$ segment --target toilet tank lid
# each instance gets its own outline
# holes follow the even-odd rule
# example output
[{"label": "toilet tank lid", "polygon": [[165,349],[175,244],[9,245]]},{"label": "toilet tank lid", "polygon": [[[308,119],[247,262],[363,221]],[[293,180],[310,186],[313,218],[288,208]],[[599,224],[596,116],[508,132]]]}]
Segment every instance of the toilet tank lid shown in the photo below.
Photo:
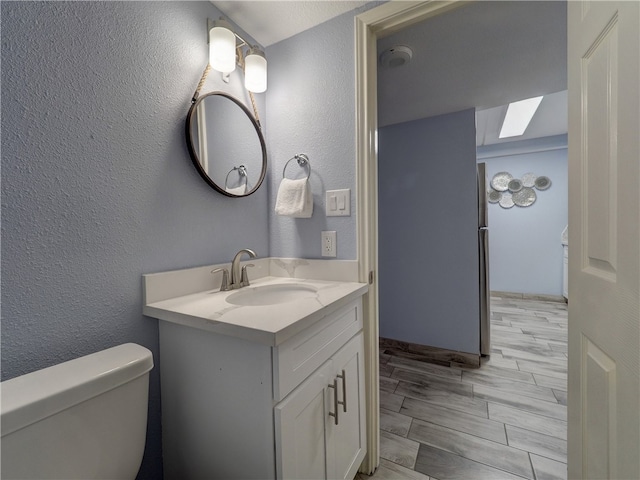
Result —
[{"label": "toilet tank lid", "polygon": [[133,380],[149,372],[153,367],[152,353],[146,348],[133,343],[127,343],[11,379],[0,383],[0,408],[1,436],[6,435]]}]

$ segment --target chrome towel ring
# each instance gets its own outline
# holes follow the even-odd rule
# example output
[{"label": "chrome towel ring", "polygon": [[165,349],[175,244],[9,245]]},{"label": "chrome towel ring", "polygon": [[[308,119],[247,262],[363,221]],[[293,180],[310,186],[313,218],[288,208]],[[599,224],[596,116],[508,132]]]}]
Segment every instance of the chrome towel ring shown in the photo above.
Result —
[{"label": "chrome towel ring", "polygon": [[248,173],[246,167],[243,165],[241,165],[237,167],[234,166],[227,174],[225,178],[225,189],[227,188],[228,182],[228,178],[231,173],[235,171],[237,171],[239,176],[244,179],[245,187],[247,187],[248,179]]},{"label": "chrome towel ring", "polygon": [[283,178],[286,178],[285,173],[287,167],[291,161],[296,160],[300,167],[307,167],[308,171],[306,179],[308,180],[310,178],[311,170],[310,162],[308,156],[302,153],[301,154],[297,154],[286,162],[283,171]]}]

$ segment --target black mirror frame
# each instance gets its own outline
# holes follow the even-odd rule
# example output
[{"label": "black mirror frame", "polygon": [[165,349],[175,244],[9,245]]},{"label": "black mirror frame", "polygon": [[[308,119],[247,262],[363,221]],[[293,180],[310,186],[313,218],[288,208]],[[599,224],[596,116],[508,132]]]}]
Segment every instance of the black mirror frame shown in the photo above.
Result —
[{"label": "black mirror frame", "polygon": [[[210,186],[223,195],[234,198],[240,198],[248,196],[256,192],[263,182],[266,175],[267,167],[267,156],[265,140],[262,134],[260,126],[247,107],[234,97],[224,92],[216,91],[199,96],[192,104],[189,110],[186,121],[186,135],[188,148],[191,159],[199,174]],[[206,98],[214,95],[222,96],[230,100],[243,110],[252,123],[258,136],[261,145],[262,155],[262,168],[259,180],[251,190],[243,195],[236,195],[228,192],[213,181],[202,167],[195,148],[191,128],[195,117],[196,109],[201,102]]]}]

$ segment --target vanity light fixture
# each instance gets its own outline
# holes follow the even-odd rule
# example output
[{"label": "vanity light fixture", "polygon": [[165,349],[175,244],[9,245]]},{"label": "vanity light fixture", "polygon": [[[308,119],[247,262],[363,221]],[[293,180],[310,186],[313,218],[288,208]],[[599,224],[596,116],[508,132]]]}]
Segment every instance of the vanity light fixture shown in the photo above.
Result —
[{"label": "vanity light fixture", "polygon": [[245,61],[245,88],[250,91],[256,93],[261,93],[267,90],[267,62],[263,51],[256,46],[249,48]]},{"label": "vanity light fixture", "polygon": [[[236,65],[243,67],[245,78],[245,88],[254,93],[261,93],[267,90],[267,63],[264,52],[257,46],[252,46],[239,35],[233,31],[231,25],[225,20],[221,18],[215,21],[208,19],[209,45],[209,63],[213,69],[222,73],[224,81],[228,81],[228,74],[235,70]],[[243,58],[242,47],[247,47],[246,58]]]},{"label": "vanity light fixture", "polygon": [[515,102],[510,103],[507,110],[499,136],[499,138],[504,138],[523,135],[538,107],[542,100],[543,96],[539,96]]},{"label": "vanity light fixture", "polygon": [[209,30],[209,63],[214,70],[224,73],[229,73],[235,70],[236,64],[236,36],[232,30],[228,22],[221,18],[211,23]]}]

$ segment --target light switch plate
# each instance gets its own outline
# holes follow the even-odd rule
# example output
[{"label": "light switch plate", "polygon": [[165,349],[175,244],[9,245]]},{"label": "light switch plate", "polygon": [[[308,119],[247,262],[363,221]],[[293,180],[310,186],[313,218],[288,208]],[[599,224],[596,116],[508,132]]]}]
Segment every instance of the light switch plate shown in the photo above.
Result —
[{"label": "light switch plate", "polygon": [[350,207],[350,189],[342,189],[340,190],[327,190],[325,202],[326,210],[326,216],[351,216]]}]

